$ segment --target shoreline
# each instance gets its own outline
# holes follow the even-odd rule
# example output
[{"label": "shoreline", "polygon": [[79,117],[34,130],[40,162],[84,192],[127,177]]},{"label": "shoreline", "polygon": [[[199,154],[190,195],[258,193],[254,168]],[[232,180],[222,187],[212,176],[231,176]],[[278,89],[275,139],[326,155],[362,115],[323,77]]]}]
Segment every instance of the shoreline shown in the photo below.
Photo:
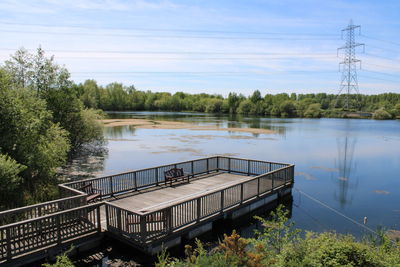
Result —
[{"label": "shoreline", "polygon": [[220,128],[216,126],[202,126],[191,123],[186,122],[172,121],[165,121],[145,119],[104,119],[99,121],[102,122],[104,127],[127,126],[132,126],[139,129],[184,129],[202,131],[220,131],[237,132],[241,132],[255,134],[274,134],[277,132],[272,130],[267,129],[255,128],[238,128],[232,127],[224,128]]}]

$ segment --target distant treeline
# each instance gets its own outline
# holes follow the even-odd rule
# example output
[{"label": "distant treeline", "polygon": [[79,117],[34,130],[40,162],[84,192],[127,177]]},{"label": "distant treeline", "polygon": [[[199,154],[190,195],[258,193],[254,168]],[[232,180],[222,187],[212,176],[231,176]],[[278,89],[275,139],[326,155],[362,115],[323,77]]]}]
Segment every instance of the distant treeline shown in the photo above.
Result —
[{"label": "distant treeline", "polygon": [[[269,94],[262,95],[257,89],[251,96],[247,97],[241,94],[231,93],[226,98],[220,95],[200,94],[190,94],[179,92],[174,94],[163,92],[140,91],[131,86],[127,87],[119,83],[113,83],[104,87],[100,86],[93,80],[88,80],[81,84],[77,85],[77,90],[83,103],[89,108],[118,111],[189,111],[213,113],[225,113],[282,117],[307,117],[311,118],[326,117],[343,117],[345,104],[345,96],[336,97],[337,95],[323,93],[313,94],[293,94],[282,93],[273,95]],[[377,95],[351,95],[350,98],[348,111],[360,111],[372,113],[375,119],[392,119],[400,116],[400,94],[392,93],[385,93]]]}]

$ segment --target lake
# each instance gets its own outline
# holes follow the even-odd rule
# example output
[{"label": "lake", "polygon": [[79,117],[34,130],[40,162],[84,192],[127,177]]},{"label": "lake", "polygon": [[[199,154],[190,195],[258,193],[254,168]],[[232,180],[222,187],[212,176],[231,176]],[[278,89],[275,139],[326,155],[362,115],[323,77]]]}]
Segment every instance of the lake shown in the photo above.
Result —
[{"label": "lake", "polygon": [[294,184],[291,218],[300,229],[316,231],[334,230],[341,233],[350,233],[358,237],[369,232],[362,226],[364,217],[368,217],[366,226],[374,230],[381,226],[390,229],[400,230],[400,120],[385,121],[348,119],[292,119],[214,115],[200,113],[142,112],[109,112],[109,118],[141,118],[159,120],[170,120],[188,122],[206,126],[251,128],[261,128],[273,130],[273,134],[255,134],[240,132],[229,132],[225,131],[177,129],[136,129],[132,126],[104,127],[108,151],[104,157],[100,155],[75,165],[72,174],[81,174],[88,171],[93,175],[99,176],[215,155],[226,155],[246,158],[289,163],[295,164],[295,186]]}]

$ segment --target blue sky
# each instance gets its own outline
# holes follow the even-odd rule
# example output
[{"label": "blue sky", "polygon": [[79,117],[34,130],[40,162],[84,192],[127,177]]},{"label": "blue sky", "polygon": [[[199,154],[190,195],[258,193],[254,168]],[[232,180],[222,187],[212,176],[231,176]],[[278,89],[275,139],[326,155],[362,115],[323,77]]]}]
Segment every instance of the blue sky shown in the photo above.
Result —
[{"label": "blue sky", "polygon": [[362,26],[362,35],[357,37],[357,42],[365,43],[366,53],[359,49],[357,55],[362,61],[362,69],[358,71],[360,93],[374,94],[386,92],[400,92],[400,1],[315,1],[311,0],[295,1],[223,1],[177,1],[115,0],[24,1],[0,0],[0,61],[5,61],[17,48],[35,49],[40,45],[51,55],[55,55],[56,61],[68,68],[74,81],[79,82],[92,78],[104,85],[113,82],[121,82],[127,85],[135,84],[137,89],[174,92],[181,91],[193,93],[206,92],[226,95],[230,90],[248,95],[256,89],[264,93],[294,92],[298,93],[317,92],[338,93],[340,74],[337,69],[341,58],[336,58],[336,50],[345,43],[340,37],[341,30],[353,19],[354,23]]}]

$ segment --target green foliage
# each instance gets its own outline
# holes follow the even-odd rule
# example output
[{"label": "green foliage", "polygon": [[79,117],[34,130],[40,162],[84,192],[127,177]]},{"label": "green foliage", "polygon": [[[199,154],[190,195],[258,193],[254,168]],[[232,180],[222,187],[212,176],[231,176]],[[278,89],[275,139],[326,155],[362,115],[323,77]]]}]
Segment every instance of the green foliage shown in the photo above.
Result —
[{"label": "green foliage", "polygon": [[216,248],[209,251],[205,250],[201,242],[197,241],[195,250],[190,246],[186,246],[186,259],[171,259],[164,250],[158,260],[157,267],[178,266],[230,266],[237,267],[241,266],[257,267],[268,266],[285,267],[289,266],[298,267],[332,267],[347,266],[351,267],[400,266],[400,243],[393,243],[383,234],[380,242],[358,242],[350,235],[341,235],[329,232],[323,233],[317,233],[307,232],[303,239],[299,234],[299,230],[293,227],[293,223],[288,221],[288,212],[283,206],[279,206],[275,212],[271,212],[269,220],[257,217],[262,223],[265,229],[257,232],[257,237],[249,239],[241,238],[235,231],[229,236],[225,235],[223,240]]},{"label": "green foliage", "polygon": [[11,74],[14,88],[28,88],[36,91],[38,95],[40,95],[55,88],[69,87],[73,84],[69,79],[70,75],[66,69],[54,63],[54,56],[47,58],[43,49],[39,47],[36,52],[36,54],[29,54],[28,51],[22,48],[17,51],[10,59],[6,61],[4,67],[7,72]]},{"label": "green foliage", "polygon": [[[35,54],[29,54],[26,50],[22,49],[18,50],[11,58],[5,62],[5,70],[11,78],[11,87],[17,91],[23,88],[27,88],[34,92],[37,96],[45,101],[46,107],[52,114],[52,121],[67,130],[72,153],[85,144],[102,140],[101,126],[90,119],[96,119],[95,112],[85,110],[80,97],[90,109],[96,107],[100,100],[97,85],[94,81],[87,81],[82,87],[74,86],[69,73],[64,67],[57,65],[54,61],[54,57],[46,57],[44,50],[39,47]],[[122,90],[122,85],[112,84],[113,90],[109,101],[121,103],[124,99],[121,95],[118,90]]]},{"label": "green foliage", "polygon": [[55,171],[66,161],[67,157],[84,145],[102,141],[102,127],[98,120],[101,116],[98,111],[91,109],[86,109],[79,97],[82,94],[86,95],[86,104],[96,106],[100,98],[94,81],[88,81],[85,85],[85,89],[80,92],[78,86],[74,86],[70,80],[68,71],[55,63],[53,57],[46,57],[44,52],[40,47],[35,54],[29,54],[25,49],[20,49],[8,60],[0,71],[0,155],[8,155],[0,157],[0,180],[5,185],[1,190],[1,209],[51,199],[57,195]]},{"label": "green foliage", "polygon": [[[142,91],[136,90],[133,86],[127,87],[118,83],[114,83],[110,84],[105,87],[99,86],[92,80],[88,80],[81,84],[77,85],[77,91],[82,102],[89,108],[99,108],[105,110],[135,110],[139,111],[143,110],[176,111],[194,111],[199,112],[262,115],[281,117],[306,117],[310,118],[331,117],[343,117],[344,98],[333,95],[329,95],[325,93],[311,94],[293,94],[289,95],[285,93],[273,95],[267,94],[263,97],[260,91],[256,90],[248,97],[234,93],[229,93],[228,97],[224,98],[220,95],[198,94],[190,94],[179,92],[174,94],[159,92]],[[351,95],[350,100],[352,106],[357,107],[366,112],[372,112],[381,107],[385,108],[393,117],[400,116],[400,94],[388,93],[377,95]]]},{"label": "green foliage", "polygon": [[255,109],[255,104],[250,100],[247,99],[241,102],[240,102],[239,106],[237,110],[237,113],[242,114],[251,114],[254,109]]},{"label": "green foliage", "polygon": [[284,251],[279,255],[279,261],[278,266],[357,266],[361,267],[376,266],[400,266],[398,261],[400,257],[398,245],[394,245],[388,249],[381,246],[377,247],[370,243],[357,242],[351,235],[341,235],[329,232],[319,234],[308,232],[305,238],[296,243],[293,243],[285,247]]},{"label": "green foliage", "polygon": [[26,166],[19,164],[13,159],[6,155],[0,154],[0,185],[1,183],[0,192],[0,210],[5,208],[4,204],[8,202],[8,199],[14,198],[17,192],[16,192],[22,181],[20,173],[26,169]]},{"label": "green foliage", "polygon": [[296,115],[296,108],[293,101],[289,100],[285,100],[279,105],[279,109],[281,117],[295,117]]},{"label": "green foliage", "polygon": [[396,104],[393,110],[393,112],[394,116],[399,117],[400,117],[400,103]]},{"label": "green foliage", "polygon": [[72,246],[71,249],[67,251],[63,254],[58,256],[56,256],[56,261],[54,264],[46,263],[41,266],[45,267],[73,267],[75,266],[71,260],[69,259],[68,255],[72,249]]},{"label": "green foliage", "polygon": [[392,117],[392,115],[384,109],[382,108],[377,110],[373,113],[373,119],[380,120],[384,120],[391,119]]},{"label": "green foliage", "polygon": [[47,110],[45,101],[36,97],[32,91],[24,89],[14,90],[2,87],[0,87],[0,133],[0,152],[7,155],[13,159],[19,164],[26,166],[25,170],[20,174],[23,179],[19,187],[14,190],[22,189],[27,195],[18,194],[18,197],[35,198],[36,193],[42,193],[45,191],[39,189],[42,185],[54,182],[54,177],[55,169],[61,165],[65,160],[69,147],[69,143],[67,137],[68,133],[52,122],[52,116],[51,112]]},{"label": "green foliage", "polygon": [[304,117],[309,118],[320,118],[322,114],[321,111],[321,104],[317,103],[315,104],[310,104],[304,113]]},{"label": "green foliage", "polygon": [[279,205],[276,210],[270,213],[270,218],[268,219],[256,216],[255,218],[261,222],[263,226],[263,231],[256,230],[256,238],[255,242],[260,242],[266,247],[272,248],[279,253],[283,248],[285,246],[291,242],[299,238],[299,229],[293,229],[294,223],[289,221],[288,218],[289,211],[284,209],[284,205]]}]

